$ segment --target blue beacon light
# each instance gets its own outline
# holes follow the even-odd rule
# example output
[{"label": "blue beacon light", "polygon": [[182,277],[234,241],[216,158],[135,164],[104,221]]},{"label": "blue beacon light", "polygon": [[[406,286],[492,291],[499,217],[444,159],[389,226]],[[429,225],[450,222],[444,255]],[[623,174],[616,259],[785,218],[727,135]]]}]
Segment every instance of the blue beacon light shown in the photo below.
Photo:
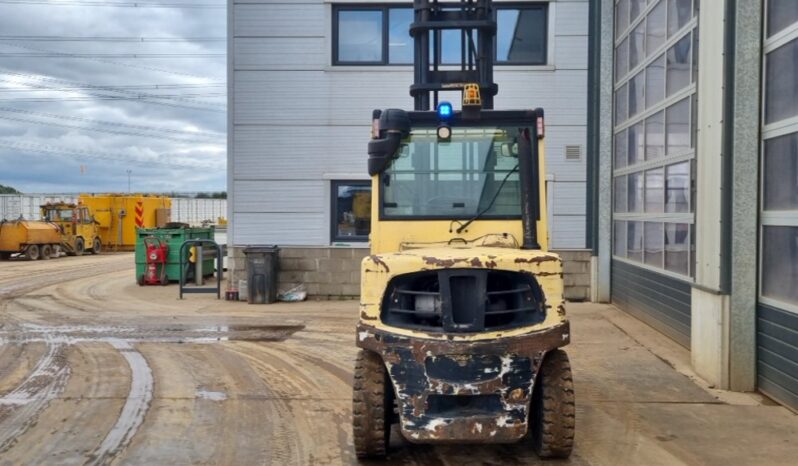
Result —
[{"label": "blue beacon light", "polygon": [[441,102],[438,106],[437,111],[439,119],[448,119],[452,117],[454,112],[451,103],[447,102]]}]

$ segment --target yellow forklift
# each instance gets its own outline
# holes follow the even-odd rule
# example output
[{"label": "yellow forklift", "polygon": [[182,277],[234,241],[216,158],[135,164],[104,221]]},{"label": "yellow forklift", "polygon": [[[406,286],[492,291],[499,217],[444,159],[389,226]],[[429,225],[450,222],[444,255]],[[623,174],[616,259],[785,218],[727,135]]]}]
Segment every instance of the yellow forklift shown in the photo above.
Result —
[{"label": "yellow forklift", "polygon": [[78,256],[82,255],[86,252],[93,254],[99,254],[102,250],[102,243],[99,236],[99,226],[86,205],[60,202],[55,203],[49,203],[41,206],[41,215],[43,220],[58,225],[62,237],[61,246],[67,255]]},{"label": "yellow forklift", "polygon": [[[543,458],[566,458],[572,453],[575,427],[575,401],[570,363],[562,347],[570,342],[569,323],[564,311],[562,259],[548,250],[544,157],[544,114],[542,109],[492,110],[498,87],[493,81],[495,14],[490,0],[464,0],[460,2],[414,1],[414,21],[409,30],[415,41],[415,83],[410,87],[416,110],[374,110],[368,164],[372,180],[371,255],[362,261],[360,318],[355,336],[359,351],[355,365],[353,395],[353,435],[358,458],[386,456],[393,423],[411,443],[505,443],[525,441]],[[459,30],[462,48],[460,69],[440,69],[441,31]],[[463,98],[460,111],[439,99],[439,93],[455,91]]]}]

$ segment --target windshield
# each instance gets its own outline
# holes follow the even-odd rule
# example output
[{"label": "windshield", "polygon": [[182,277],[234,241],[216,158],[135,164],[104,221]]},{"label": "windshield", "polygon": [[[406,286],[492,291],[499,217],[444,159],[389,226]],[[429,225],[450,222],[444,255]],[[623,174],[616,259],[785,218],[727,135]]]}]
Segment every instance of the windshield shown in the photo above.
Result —
[{"label": "windshield", "polygon": [[51,209],[46,211],[46,216],[47,220],[52,221],[71,221],[73,217],[73,210],[70,209],[66,210]]},{"label": "windshield", "polygon": [[436,128],[415,129],[402,143],[397,156],[384,173],[382,179],[382,211],[385,218],[406,218],[410,217],[468,219],[484,211],[481,218],[511,218],[520,217],[520,191],[518,169],[518,147],[516,143],[519,127],[508,127],[452,128],[451,142],[438,142]]}]

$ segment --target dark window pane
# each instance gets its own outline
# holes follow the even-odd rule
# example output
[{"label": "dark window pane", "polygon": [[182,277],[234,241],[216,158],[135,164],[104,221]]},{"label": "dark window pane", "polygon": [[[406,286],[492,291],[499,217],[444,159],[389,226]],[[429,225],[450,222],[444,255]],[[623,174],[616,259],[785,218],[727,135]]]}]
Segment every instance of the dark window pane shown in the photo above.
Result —
[{"label": "dark window pane", "polygon": [[628,117],[628,102],[627,98],[628,90],[628,85],[624,84],[615,94],[615,121],[616,125],[623,123]]},{"label": "dark window pane", "polygon": [[798,132],[765,141],[764,172],[763,186],[764,192],[764,210],[798,210]]},{"label": "dark window pane", "polygon": [[664,242],[663,223],[655,222],[645,222],[645,264],[661,268],[663,267],[664,249]]},{"label": "dark window pane", "polygon": [[394,64],[413,64],[414,44],[412,37],[408,34],[410,25],[413,21],[413,10],[409,8],[393,8],[389,10],[389,63]]},{"label": "dark window pane", "polygon": [[333,182],[334,208],[335,215],[333,229],[333,241],[366,241],[370,230],[371,206],[371,184],[359,182],[346,183],[342,182]]},{"label": "dark window pane", "polygon": [[382,32],[382,11],[378,10],[371,11],[367,10],[339,10],[338,15],[338,61],[350,63],[373,63],[382,61],[382,47],[383,43]]},{"label": "dark window pane", "polygon": [[762,245],[763,249],[762,272],[762,292],[763,296],[792,304],[798,305],[798,250],[798,227],[776,226],[764,226],[763,231]]},{"label": "dark window pane", "polygon": [[685,213],[690,211],[690,162],[684,162],[667,167],[666,180],[666,188],[665,211],[668,213]]},{"label": "dark window pane", "polygon": [[622,33],[628,28],[629,22],[629,0],[620,0],[615,8],[615,23],[616,33],[615,35],[616,39],[621,37]]},{"label": "dark window pane", "polygon": [[626,249],[627,245],[626,234],[626,222],[620,221],[614,221],[614,255],[622,257],[626,257]]},{"label": "dark window pane", "polygon": [[665,42],[666,36],[666,2],[663,0],[648,14],[646,21],[647,22],[646,31],[647,36],[646,41],[646,54],[649,56],[655,52]]},{"label": "dark window pane", "polygon": [[690,58],[691,54],[691,36],[687,35],[668,50],[667,55],[667,95],[670,96],[690,85],[691,79]]},{"label": "dark window pane", "polygon": [[664,110],[646,119],[645,126],[646,134],[645,143],[646,141],[645,156],[646,160],[651,160],[663,157],[665,152]]},{"label": "dark window pane", "polygon": [[622,213],[627,212],[627,180],[626,176],[620,176],[615,178],[614,189],[614,211],[617,213]]},{"label": "dark window pane", "polygon": [[644,193],[643,188],[643,173],[634,173],[629,175],[628,176],[628,199],[627,204],[628,208],[628,212],[642,212],[643,210]]},{"label": "dark window pane", "polygon": [[629,55],[629,48],[628,44],[629,42],[628,38],[623,40],[620,45],[616,48],[615,65],[615,82],[617,83],[622,77],[626,75],[628,71]]},{"label": "dark window pane", "polygon": [[683,153],[689,150],[691,146],[690,127],[690,99],[686,98],[667,109],[666,118],[667,148],[667,155],[671,155]]},{"label": "dark window pane", "polygon": [[615,157],[615,169],[623,168],[623,167],[627,166],[628,154],[628,148],[627,131],[625,130],[615,135],[614,145]]},{"label": "dark window pane", "polygon": [[775,34],[798,21],[798,1],[794,0],[768,0],[767,10],[768,10],[767,27],[768,37]]},{"label": "dark window pane", "polygon": [[650,64],[646,70],[646,89],[645,94],[646,108],[650,108],[664,99],[665,95],[665,57],[664,54],[662,56]]},{"label": "dark window pane", "polygon": [[644,161],[644,131],[643,122],[641,122],[629,128],[628,129],[628,165],[632,165],[636,163]]},{"label": "dark window pane", "polygon": [[658,168],[656,169],[648,170],[645,175],[645,212],[652,213],[662,213],[664,208],[664,168]]},{"label": "dark window pane", "polygon": [[643,262],[643,222],[637,222],[629,221],[627,224],[627,258],[638,262]]},{"label": "dark window pane", "polygon": [[668,36],[671,37],[688,23],[692,17],[692,9],[691,0],[668,0]]},{"label": "dark window pane", "polygon": [[645,102],[644,101],[645,72],[641,71],[629,81],[629,116],[630,118],[643,111]]},{"label": "dark window pane", "polygon": [[629,38],[630,44],[630,48],[629,69],[632,70],[643,61],[645,49],[644,50],[645,28],[645,22],[641,22],[630,34]]},{"label": "dark window pane", "polygon": [[766,123],[772,123],[798,115],[798,87],[796,83],[798,79],[798,38],[768,54],[766,61],[767,66],[766,75]]},{"label": "dark window pane", "polygon": [[665,269],[669,271],[686,275],[688,274],[689,258],[689,228],[688,224],[674,224],[670,223],[665,225]]},{"label": "dark window pane", "polygon": [[528,64],[546,64],[546,35],[547,29],[545,8],[524,8],[520,9],[500,8],[497,12],[497,62]]}]

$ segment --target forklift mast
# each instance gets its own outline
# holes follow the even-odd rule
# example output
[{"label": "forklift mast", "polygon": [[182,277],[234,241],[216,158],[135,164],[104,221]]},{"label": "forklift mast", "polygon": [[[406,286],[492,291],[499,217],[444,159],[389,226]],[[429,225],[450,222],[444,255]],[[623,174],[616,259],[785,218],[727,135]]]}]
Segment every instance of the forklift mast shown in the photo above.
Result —
[{"label": "forklift mast", "polygon": [[[467,84],[477,84],[482,95],[482,109],[493,109],[493,100],[498,91],[498,86],[493,81],[493,67],[495,59],[495,39],[497,26],[491,0],[464,0],[447,2],[435,0],[414,0],[414,21],[410,27],[410,33],[414,40],[414,83],[410,89],[416,111],[427,111],[437,107],[439,91],[463,90]],[[452,69],[447,63],[446,69],[442,69],[443,41],[443,32],[447,30],[459,31],[460,57],[459,69]]]}]

